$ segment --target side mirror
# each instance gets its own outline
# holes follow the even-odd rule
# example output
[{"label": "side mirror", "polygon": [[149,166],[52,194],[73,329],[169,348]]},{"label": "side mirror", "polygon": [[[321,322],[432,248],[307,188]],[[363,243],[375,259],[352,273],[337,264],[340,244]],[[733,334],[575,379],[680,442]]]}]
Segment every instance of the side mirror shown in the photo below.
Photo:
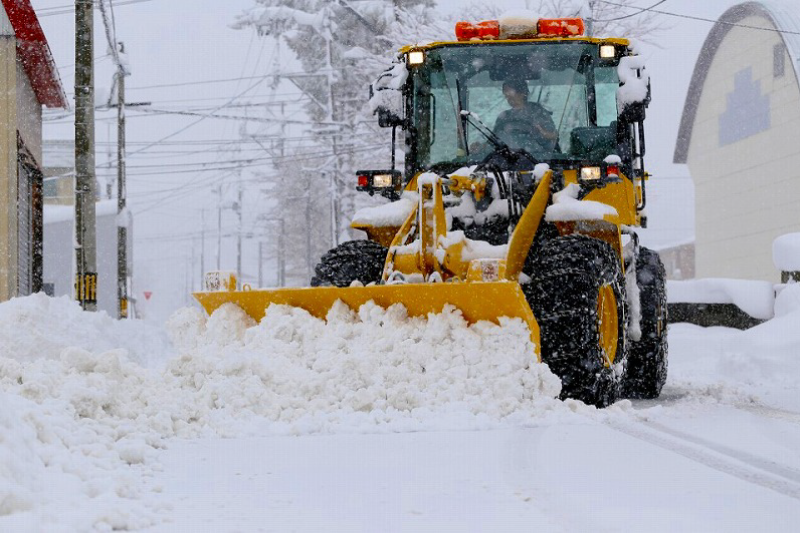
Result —
[{"label": "side mirror", "polygon": [[635,102],[627,104],[624,108],[620,110],[618,117],[620,123],[629,124],[643,122],[646,116],[646,108],[647,106],[645,102]]},{"label": "side mirror", "polygon": [[375,110],[378,116],[378,126],[384,128],[389,127],[402,126],[404,122],[402,118],[399,117],[389,109],[383,107],[379,107]]},{"label": "side mirror", "polygon": [[379,127],[389,127],[404,126],[404,120],[398,115],[397,110],[401,110],[403,101],[402,91],[396,89],[386,88],[381,88],[375,89],[373,85],[369,85],[369,99],[370,105],[373,110],[373,114],[377,114]]}]

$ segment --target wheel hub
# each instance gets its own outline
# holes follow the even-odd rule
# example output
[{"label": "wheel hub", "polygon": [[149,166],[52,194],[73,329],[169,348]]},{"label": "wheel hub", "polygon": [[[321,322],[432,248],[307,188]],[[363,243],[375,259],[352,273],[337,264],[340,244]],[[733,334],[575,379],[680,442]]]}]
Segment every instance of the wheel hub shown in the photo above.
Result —
[{"label": "wheel hub", "polygon": [[617,301],[615,293],[611,285],[606,284],[600,287],[598,294],[597,305],[597,316],[598,322],[599,344],[603,355],[605,368],[609,368],[613,364],[616,356],[618,345],[618,333],[619,329],[618,316]]}]

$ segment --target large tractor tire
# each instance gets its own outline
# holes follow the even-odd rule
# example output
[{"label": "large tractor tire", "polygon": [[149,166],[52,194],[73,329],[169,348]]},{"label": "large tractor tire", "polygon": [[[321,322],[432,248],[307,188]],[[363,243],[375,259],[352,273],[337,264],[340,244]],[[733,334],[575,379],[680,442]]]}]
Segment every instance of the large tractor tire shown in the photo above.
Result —
[{"label": "large tractor tire", "polygon": [[631,341],[626,371],[622,386],[622,395],[629,398],[650,399],[658,397],[666,380],[668,363],[666,274],[664,266],[656,252],[642,247],[636,261],[636,274],[639,291],[641,316],[640,321],[641,337],[639,341]]},{"label": "large tractor tire", "polygon": [[541,358],[562,381],[561,399],[572,398],[603,408],[618,400],[627,353],[626,318],[627,313],[623,274],[619,257],[607,243],[582,235],[570,235],[545,241],[532,261],[531,281],[524,289],[541,331]]},{"label": "large tractor tire", "polygon": [[311,286],[325,286],[348,287],[354,281],[358,281],[365,285],[372,282],[380,282],[388,250],[385,247],[373,241],[363,240],[345,242],[325,253],[315,268],[315,275],[311,280]]}]

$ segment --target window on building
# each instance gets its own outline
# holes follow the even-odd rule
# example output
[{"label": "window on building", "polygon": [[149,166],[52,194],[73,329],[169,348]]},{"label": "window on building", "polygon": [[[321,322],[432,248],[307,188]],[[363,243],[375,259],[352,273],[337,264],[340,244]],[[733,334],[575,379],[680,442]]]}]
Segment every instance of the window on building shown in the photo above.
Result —
[{"label": "window on building", "polygon": [[785,58],[786,54],[784,45],[781,43],[774,45],[773,52],[773,73],[775,78],[782,77],[785,72]]}]

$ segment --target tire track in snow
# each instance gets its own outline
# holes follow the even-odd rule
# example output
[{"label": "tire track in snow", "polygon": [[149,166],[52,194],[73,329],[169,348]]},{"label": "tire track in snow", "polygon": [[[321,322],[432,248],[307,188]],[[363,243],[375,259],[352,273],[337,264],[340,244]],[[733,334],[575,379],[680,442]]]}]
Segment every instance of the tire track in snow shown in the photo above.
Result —
[{"label": "tire track in snow", "polygon": [[739,403],[734,405],[735,408],[745,411],[767,418],[800,425],[800,413],[771,407],[760,404],[749,404]]},{"label": "tire track in snow", "polygon": [[730,475],[746,482],[760,486],[796,500],[800,500],[800,471],[777,464],[751,454],[720,445],[692,435],[675,430],[654,422],[642,422],[638,424],[625,423],[620,421],[608,421],[607,425],[615,430],[691,460],[722,473]]}]

